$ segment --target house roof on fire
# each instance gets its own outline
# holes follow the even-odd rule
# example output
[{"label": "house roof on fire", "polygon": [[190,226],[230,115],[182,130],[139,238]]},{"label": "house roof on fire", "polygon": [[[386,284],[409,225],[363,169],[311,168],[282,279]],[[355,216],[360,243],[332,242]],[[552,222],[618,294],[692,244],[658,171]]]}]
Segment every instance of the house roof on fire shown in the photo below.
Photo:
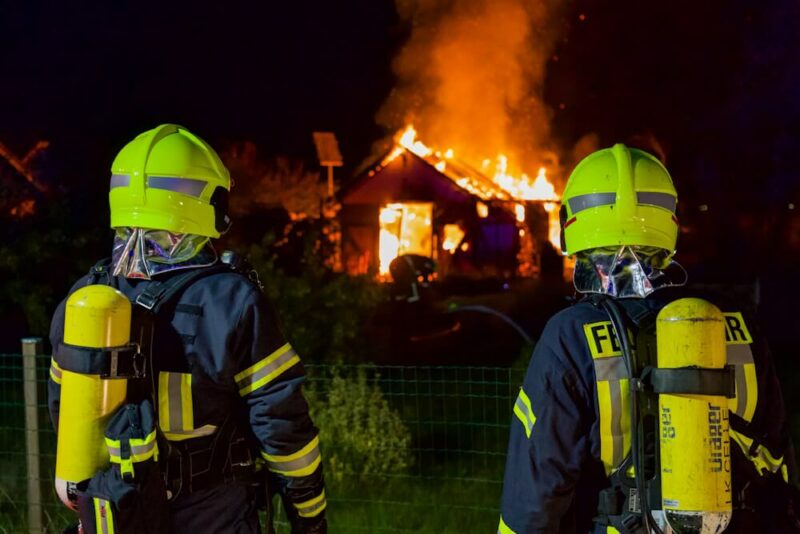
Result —
[{"label": "house roof on fire", "polygon": [[510,195],[496,184],[491,179],[467,164],[454,158],[444,158],[434,154],[423,157],[401,146],[397,146],[379,158],[340,192],[343,204],[383,204],[391,202],[416,201],[441,201],[464,202],[482,200],[511,200]]}]

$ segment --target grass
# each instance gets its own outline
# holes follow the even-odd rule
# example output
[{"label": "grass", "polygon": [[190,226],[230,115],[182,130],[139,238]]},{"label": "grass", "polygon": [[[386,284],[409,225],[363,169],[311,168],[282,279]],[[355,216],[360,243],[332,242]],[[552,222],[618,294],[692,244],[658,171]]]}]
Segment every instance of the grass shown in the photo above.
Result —
[{"label": "grass", "polygon": [[[336,473],[326,465],[329,527],[331,533],[369,532],[492,532],[496,527],[511,403],[516,392],[516,377],[506,368],[393,367],[370,368],[392,408],[399,414],[411,433],[412,466],[404,473],[392,475]],[[24,410],[19,355],[0,355],[0,534],[27,532],[27,521]],[[47,414],[44,389],[49,363],[47,357],[39,360],[39,414],[44,533],[58,533],[75,521],[75,515],[58,502],[53,489],[55,437]],[[309,366],[310,381],[323,391],[328,376],[326,367]],[[278,533],[289,533],[288,527],[278,515]]]}]

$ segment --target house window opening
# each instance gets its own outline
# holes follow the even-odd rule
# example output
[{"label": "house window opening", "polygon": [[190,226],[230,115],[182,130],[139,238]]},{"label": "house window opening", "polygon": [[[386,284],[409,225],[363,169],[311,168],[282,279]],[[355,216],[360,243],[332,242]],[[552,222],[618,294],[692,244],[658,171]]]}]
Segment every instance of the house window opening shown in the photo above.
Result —
[{"label": "house window opening", "polygon": [[391,203],[382,207],[379,216],[380,233],[379,238],[379,273],[386,276],[389,272],[389,265],[396,257],[406,254],[416,254],[433,258],[432,203]]}]

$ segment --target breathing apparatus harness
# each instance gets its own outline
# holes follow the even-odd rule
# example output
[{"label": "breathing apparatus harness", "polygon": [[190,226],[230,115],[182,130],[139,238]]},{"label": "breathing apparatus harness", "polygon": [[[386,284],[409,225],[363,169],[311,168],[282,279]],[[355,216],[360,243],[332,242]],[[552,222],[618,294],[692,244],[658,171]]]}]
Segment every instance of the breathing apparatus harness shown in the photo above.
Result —
[{"label": "breathing apparatus harness", "polygon": [[[64,345],[59,352],[58,363],[61,368],[76,373],[98,375],[104,379],[128,378],[127,403],[136,403],[148,400],[158,407],[157,365],[154,356],[156,318],[162,313],[168,313],[168,307],[174,305],[176,311],[181,309],[181,304],[174,304],[174,300],[191,285],[201,279],[216,274],[236,272],[245,276],[262,288],[255,271],[237,254],[227,251],[221,257],[221,261],[208,267],[190,269],[162,280],[150,280],[146,289],[134,299],[131,335],[131,342],[127,346],[102,349]],[[171,499],[182,493],[189,493],[211,488],[221,483],[236,481],[252,481],[255,470],[252,451],[256,448],[250,438],[241,431],[242,425],[230,413],[212,436],[182,441],[168,441],[156,424],[158,447],[167,454],[160,454],[159,463]],[[86,285],[101,284],[118,289],[118,283],[110,271],[111,259],[103,259],[91,268]],[[185,312],[191,312],[191,306],[186,306]]]},{"label": "breathing apparatus harness", "polygon": [[[735,394],[734,368],[728,365],[723,369],[688,367],[669,369],[658,369],[655,331],[656,313],[638,299],[625,299],[626,307],[617,300],[604,294],[592,294],[585,299],[607,313],[618,341],[623,360],[629,377],[631,430],[631,451],[610,476],[610,486],[599,493],[597,523],[615,528],[623,534],[653,533],[662,534],[666,519],[656,520],[652,512],[661,508],[661,466],[659,444],[659,394],[716,395],[733,398]],[[632,346],[627,327],[630,322],[636,329],[636,343]]]}]

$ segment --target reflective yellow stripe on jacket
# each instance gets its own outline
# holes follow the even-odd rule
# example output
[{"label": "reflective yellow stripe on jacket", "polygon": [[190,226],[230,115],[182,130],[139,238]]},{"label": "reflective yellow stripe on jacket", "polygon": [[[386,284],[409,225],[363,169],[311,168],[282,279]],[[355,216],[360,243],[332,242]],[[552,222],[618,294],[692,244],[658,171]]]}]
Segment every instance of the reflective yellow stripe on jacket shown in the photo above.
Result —
[{"label": "reflective yellow stripe on jacket", "polygon": [[748,422],[752,421],[758,399],[758,389],[756,369],[751,345],[753,341],[750,333],[740,312],[728,312],[724,313],[726,324],[727,364],[735,366],[736,396],[728,401],[730,410],[743,419]]},{"label": "reflective yellow stripe on jacket", "polygon": [[598,404],[601,458],[607,475],[611,474],[622,462],[630,450],[631,442],[630,401],[629,378],[621,351],[610,321],[604,321],[584,325],[584,332],[593,359],[597,384],[597,398]]},{"label": "reflective yellow stripe on jacket", "polygon": [[111,463],[120,464],[121,473],[134,475],[133,464],[145,461],[151,458],[158,459],[158,449],[156,441],[156,432],[155,430],[144,438],[132,438],[128,441],[130,448],[130,458],[122,458],[122,450],[121,440],[113,440],[106,437],[105,440]]},{"label": "reflective yellow stripe on jacket", "polygon": [[288,455],[273,455],[262,452],[262,455],[267,462],[268,468],[273,472],[287,476],[296,477],[300,477],[309,475],[313,473],[319,465],[321,461],[321,456],[319,448],[319,437],[315,436],[309,443],[296,452]]},{"label": "reflective yellow stripe on jacket", "polygon": [[532,409],[530,400],[529,398],[522,388],[521,388],[513,409],[513,412],[522,424],[525,430],[527,438],[530,438],[536,419],[535,415]]},{"label": "reflective yellow stripe on jacket", "polygon": [[237,374],[234,378],[239,389],[239,395],[244,396],[260,388],[276,379],[280,375],[300,361],[298,355],[288,342],[278,349],[252,366]]},{"label": "reflective yellow stripe on jacket", "polygon": [[205,425],[199,428],[194,428],[194,421],[191,389],[192,385],[192,375],[187,373],[160,372],[158,394],[159,425],[166,438],[172,441],[178,441],[211,435],[216,431],[216,425]]},{"label": "reflective yellow stripe on jacket", "polygon": [[[128,440],[130,445],[130,457],[133,462],[141,462],[149,459],[155,456],[157,457],[158,450],[156,442],[156,431],[152,431],[146,438],[132,438]],[[119,464],[121,452],[121,440],[113,440],[106,437],[105,440],[111,461]]]},{"label": "reflective yellow stripe on jacket", "polygon": [[51,358],[51,365],[49,373],[51,378],[56,384],[61,385],[62,375],[62,371],[57,363],[54,358]]}]

